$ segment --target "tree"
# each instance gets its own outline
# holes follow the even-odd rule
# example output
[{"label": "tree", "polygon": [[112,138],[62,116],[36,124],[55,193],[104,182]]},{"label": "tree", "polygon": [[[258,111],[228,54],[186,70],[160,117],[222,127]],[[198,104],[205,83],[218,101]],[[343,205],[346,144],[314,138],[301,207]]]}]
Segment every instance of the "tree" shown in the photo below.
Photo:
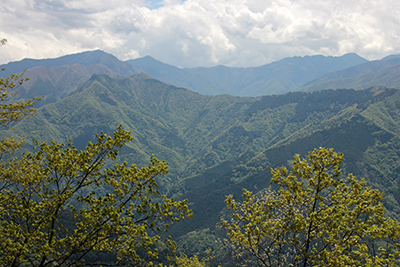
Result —
[{"label": "tree", "polygon": [[[30,266],[47,266],[140,265],[144,263],[144,254],[157,259],[157,243],[160,239],[160,233],[168,229],[168,223],[176,222],[191,214],[186,202],[167,198],[158,191],[155,176],[167,173],[167,164],[152,157],[149,167],[139,169],[135,165],[127,166],[126,162],[101,170],[107,158],[115,160],[118,154],[118,149],[133,138],[119,126],[113,137],[102,133],[97,139],[97,143],[89,143],[85,151],[79,151],[70,143],[67,147],[53,142],[49,145],[45,143],[41,144],[37,152],[25,154],[20,160],[12,160],[0,165],[0,222],[0,264],[10,266],[20,266],[24,263]],[[172,244],[171,240],[167,237],[167,243]]]},{"label": "tree", "polygon": [[358,180],[351,173],[345,178],[341,173],[341,163],[344,159],[342,153],[336,153],[331,149],[319,148],[310,152],[307,160],[300,159],[299,155],[295,155],[292,169],[289,173],[285,167],[271,169],[272,178],[271,183],[280,189],[272,192],[271,188],[258,195],[252,194],[249,190],[243,189],[243,203],[237,202],[229,195],[225,201],[232,214],[231,221],[222,220],[221,225],[226,229],[229,240],[224,241],[233,249],[236,263],[241,266],[249,265],[268,266],[395,266],[399,255],[399,246],[397,242],[399,235],[399,224],[396,220],[384,218],[384,208],[381,202],[384,193],[366,186],[365,180]]},{"label": "tree", "polygon": [[[16,95],[18,92],[13,92],[16,88],[24,82],[30,79],[28,78],[23,78],[24,72],[18,74],[13,74],[5,78],[0,78],[0,128],[3,127],[7,128],[11,123],[21,120],[27,116],[35,114],[36,110],[32,106],[38,101],[42,99],[42,97],[36,97],[25,102],[21,101],[10,101],[9,98]],[[3,162],[9,157],[24,143],[24,139],[18,142],[15,138],[12,137],[8,138],[4,138],[0,140],[0,161]],[[5,45],[8,40],[4,38],[0,40],[0,45]],[[1,71],[5,71],[4,67]]]},{"label": "tree", "polygon": [[[194,255],[191,257],[186,256],[188,255],[182,254],[179,256],[175,256],[175,258],[169,260],[174,262],[173,265],[169,265],[169,267],[175,266],[180,267],[205,267],[209,266],[209,261],[215,257],[213,256],[211,256],[204,258],[199,259],[197,255]],[[207,253],[209,252],[208,250]]]},{"label": "tree", "polygon": [[[29,115],[34,114],[36,110],[31,107],[38,101],[42,99],[42,97],[36,97],[32,99],[28,100],[24,102],[18,101],[9,101],[9,98],[17,94],[16,92],[12,92],[17,88],[17,86],[30,79],[28,78],[23,78],[24,72],[18,74],[13,74],[5,78],[0,78],[0,126],[6,126],[16,121],[20,120]],[[6,44],[7,40],[2,38],[0,41],[1,45]],[[5,67],[1,70],[4,71]]]}]

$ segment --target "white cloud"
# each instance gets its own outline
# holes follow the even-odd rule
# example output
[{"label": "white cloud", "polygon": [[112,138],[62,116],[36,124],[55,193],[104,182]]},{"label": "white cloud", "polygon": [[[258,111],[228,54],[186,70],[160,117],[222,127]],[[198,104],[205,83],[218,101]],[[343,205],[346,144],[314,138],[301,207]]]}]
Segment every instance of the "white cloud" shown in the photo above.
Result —
[{"label": "white cloud", "polygon": [[354,2],[341,0],[280,0],[276,1],[240,0],[109,0],[94,1],[82,0],[4,0],[0,9],[0,38],[8,38],[8,44],[1,47],[0,62],[19,60],[25,57],[37,58],[54,57],[86,50],[99,49],[109,52],[124,60],[130,58],[149,55],[167,63],[184,67],[209,66],[220,64],[232,66],[251,66],[265,64],[284,57],[309,54],[340,55],[350,52],[355,52],[370,59],[380,58],[388,54],[400,52],[400,43],[398,39],[400,32],[400,2],[393,0],[381,1],[363,0]]}]

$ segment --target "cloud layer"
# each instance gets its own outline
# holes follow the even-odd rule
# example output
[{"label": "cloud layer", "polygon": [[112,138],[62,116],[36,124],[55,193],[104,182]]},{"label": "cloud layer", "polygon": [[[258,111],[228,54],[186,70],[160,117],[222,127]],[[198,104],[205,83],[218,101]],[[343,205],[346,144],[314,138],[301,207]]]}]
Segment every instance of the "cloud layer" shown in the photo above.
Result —
[{"label": "cloud layer", "polygon": [[369,0],[352,1],[336,0],[280,0],[276,1],[262,0],[189,0],[185,1],[171,0],[145,2],[145,0],[101,0],[97,1],[81,0],[5,0],[0,7],[0,38],[8,38],[8,45],[0,47],[0,63],[28,58],[48,58],[88,50],[100,49],[113,54],[123,60],[149,55],[169,64],[184,67],[223,65],[234,66],[253,66],[265,64],[286,57],[320,54],[336,56],[353,52],[369,59],[376,59],[394,53],[400,53],[400,2],[396,0],[377,1]]}]

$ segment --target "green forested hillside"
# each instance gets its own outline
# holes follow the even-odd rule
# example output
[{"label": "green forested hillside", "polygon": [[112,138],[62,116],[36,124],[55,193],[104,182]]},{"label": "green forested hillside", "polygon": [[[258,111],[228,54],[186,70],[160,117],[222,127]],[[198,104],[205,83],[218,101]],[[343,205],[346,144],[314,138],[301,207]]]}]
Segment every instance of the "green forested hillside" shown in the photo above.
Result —
[{"label": "green forested hillside", "polygon": [[137,73],[130,64],[120,61],[114,56],[99,50],[94,51],[89,51],[76,54],[68,55],[57,58],[36,60],[37,59],[24,59],[20,61],[8,63],[0,66],[0,68],[4,68],[0,73],[0,77],[4,78],[13,73],[19,73],[26,71],[23,77],[31,78],[18,88],[18,94],[12,99],[21,101],[40,96],[45,97],[34,106],[38,107],[61,100],[79,87],[84,82],[90,78],[94,74],[105,74],[112,77],[118,75],[128,76]]},{"label": "green forested hillside", "polygon": [[[377,88],[367,90],[362,91],[346,90],[331,90],[305,95],[297,95],[298,99],[296,112],[292,112],[292,118],[286,121],[287,125],[281,134],[292,129],[291,133],[275,141],[271,141],[270,146],[261,153],[256,153],[254,157],[246,153],[236,161],[225,162],[209,169],[204,173],[186,179],[172,189],[179,188],[183,193],[183,197],[190,200],[195,215],[194,219],[179,226],[178,232],[187,227],[186,231],[192,231],[204,227],[209,227],[218,222],[225,206],[223,202],[225,195],[231,194],[240,199],[242,187],[256,192],[269,186],[270,177],[269,168],[290,164],[291,155],[297,153],[305,156],[309,150],[320,147],[332,147],[344,153],[346,161],[344,171],[361,177],[365,177],[370,184],[386,193],[385,204],[395,217],[399,214],[400,192],[397,184],[400,169],[399,136],[400,93],[399,89]],[[285,100],[291,95],[284,95]]]},{"label": "green forested hillside", "polygon": [[84,144],[87,138],[100,130],[112,131],[120,122],[133,131],[136,139],[129,146],[139,154],[148,155],[153,152],[160,158],[168,159],[178,180],[197,174],[208,168],[225,161],[238,159],[241,153],[258,153],[295,134],[301,135],[301,130],[306,133],[311,130],[318,130],[320,122],[330,119],[340,112],[355,105],[361,99],[370,97],[371,93],[350,91],[327,91],[313,94],[293,93],[281,96],[268,96],[256,98],[244,98],[221,95],[212,97],[199,95],[193,92],[168,85],[143,74],[128,78],[113,78],[103,75],[95,75],[75,93],[61,101],[42,107],[37,115],[22,122],[15,126],[16,130],[13,134],[30,133],[30,137],[48,141],[54,139],[61,141],[70,138],[79,144]]},{"label": "green forested hillside", "polygon": [[98,64],[86,66],[79,64],[72,65],[56,66],[54,67],[40,66],[32,68],[26,71],[24,77],[28,77],[31,78],[18,88],[18,94],[14,99],[25,100],[37,96],[44,96],[44,99],[37,103],[34,107],[39,107],[49,103],[53,103],[62,99],[78,88],[82,83],[86,81],[94,74],[105,74],[109,76],[116,76],[117,74],[104,65]]},{"label": "green forested hillside", "polygon": [[197,235],[204,240],[214,240],[215,225],[226,212],[224,203],[225,195],[231,194],[239,198],[244,187],[256,193],[269,185],[269,168],[289,164],[295,153],[303,155],[317,146],[332,147],[344,153],[346,159],[344,170],[366,178],[369,183],[387,194],[384,200],[387,209],[396,217],[399,211],[400,195],[398,186],[400,165],[400,89],[377,87],[364,90],[328,90],[310,93],[299,92],[276,96],[266,96],[254,98],[224,95],[206,96],[161,82],[145,74],[138,74],[130,77],[110,77],[106,75],[94,75],[68,96],[57,102],[41,106],[36,115],[14,125],[15,130],[1,131],[2,136],[27,136],[28,140],[35,138],[41,141],[55,140],[65,142],[71,139],[78,148],[83,148],[88,141],[93,140],[94,134],[103,131],[110,134],[121,123],[125,129],[132,131],[133,140],[121,151],[120,160],[128,160],[142,166],[147,162],[152,152],[158,158],[169,162],[171,173],[159,181],[164,192],[178,199],[187,198],[194,213],[194,217],[171,228],[171,234],[180,240],[181,247],[189,247],[193,253],[204,248],[189,245]]}]

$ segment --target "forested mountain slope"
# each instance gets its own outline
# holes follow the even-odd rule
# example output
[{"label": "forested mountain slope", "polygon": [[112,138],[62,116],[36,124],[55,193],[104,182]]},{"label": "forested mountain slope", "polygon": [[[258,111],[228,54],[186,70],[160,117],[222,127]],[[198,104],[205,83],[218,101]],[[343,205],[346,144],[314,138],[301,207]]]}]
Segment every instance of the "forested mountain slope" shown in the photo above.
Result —
[{"label": "forested mountain slope", "polygon": [[[332,147],[344,153],[346,158],[344,170],[366,178],[369,184],[387,193],[384,204],[395,215],[400,213],[400,197],[398,185],[400,168],[400,90],[382,87],[371,88],[367,90],[327,90],[310,93],[298,92],[275,96],[251,97],[236,97],[227,95],[207,96],[167,84],[142,73],[130,77],[99,75],[94,75],[77,89],[61,100],[39,107],[37,114],[14,125],[15,130],[1,131],[2,136],[27,136],[27,140],[34,138],[44,142],[53,140],[66,143],[70,138],[78,148],[82,148],[100,132],[112,133],[119,124],[132,132],[133,140],[121,151],[120,160],[144,166],[153,152],[158,159],[169,161],[170,174],[159,180],[162,190],[178,199],[188,198],[195,215],[191,220],[184,221],[172,229],[171,233],[176,237],[209,228],[214,229],[215,224],[225,213],[224,195],[233,194],[239,198],[243,186],[255,192],[269,186],[269,168],[289,164],[295,152],[305,156],[307,151],[319,146]],[[28,143],[24,149],[30,149]]]},{"label": "forested mountain slope", "polygon": [[44,96],[44,99],[37,103],[34,107],[38,107],[61,100],[79,87],[83,83],[89,79],[94,74],[105,74],[109,76],[116,76],[117,74],[105,66],[106,65],[97,64],[86,66],[79,64],[72,65],[66,65],[53,67],[41,66],[35,67],[27,70],[24,77],[28,77],[31,78],[18,88],[18,94],[13,99],[20,100],[26,100],[38,96]]},{"label": "forested mountain slope", "polygon": [[17,100],[26,100],[35,97],[43,96],[45,97],[34,106],[38,107],[61,100],[79,87],[82,83],[86,81],[94,74],[106,74],[112,77],[117,75],[128,76],[137,73],[129,64],[121,61],[112,55],[99,50],[63,56],[58,58],[37,60],[31,59],[25,59],[21,61],[9,63],[0,67],[6,69],[0,72],[0,77],[5,77],[13,73],[20,73],[26,69],[26,73],[22,76],[31,78],[22,85],[18,87],[18,94],[12,99]]},{"label": "forested mountain slope", "polygon": [[[360,177],[365,177],[369,184],[387,194],[384,200],[386,207],[391,211],[393,216],[400,214],[400,194],[398,184],[400,177],[400,89],[374,88],[361,91],[347,90],[328,90],[316,93],[304,95],[297,95],[298,100],[293,103],[297,108],[290,119],[286,120],[287,128],[291,128],[290,134],[276,142],[271,142],[269,147],[260,153],[255,153],[252,158],[250,152],[241,154],[239,158],[221,163],[208,169],[203,173],[186,179],[171,189],[173,193],[183,193],[181,198],[188,198],[191,202],[195,216],[193,220],[181,223],[176,234],[181,234],[183,230],[187,232],[194,231],[200,228],[212,228],[224,213],[224,199],[226,195],[233,194],[235,198],[240,199],[242,187],[255,192],[269,186],[270,178],[269,169],[283,165],[290,166],[291,156],[297,153],[306,157],[307,152],[319,147],[328,147],[344,153],[346,159],[343,173],[352,173]],[[304,122],[303,126],[295,129],[295,124]],[[283,96],[286,98],[292,94]]]}]

